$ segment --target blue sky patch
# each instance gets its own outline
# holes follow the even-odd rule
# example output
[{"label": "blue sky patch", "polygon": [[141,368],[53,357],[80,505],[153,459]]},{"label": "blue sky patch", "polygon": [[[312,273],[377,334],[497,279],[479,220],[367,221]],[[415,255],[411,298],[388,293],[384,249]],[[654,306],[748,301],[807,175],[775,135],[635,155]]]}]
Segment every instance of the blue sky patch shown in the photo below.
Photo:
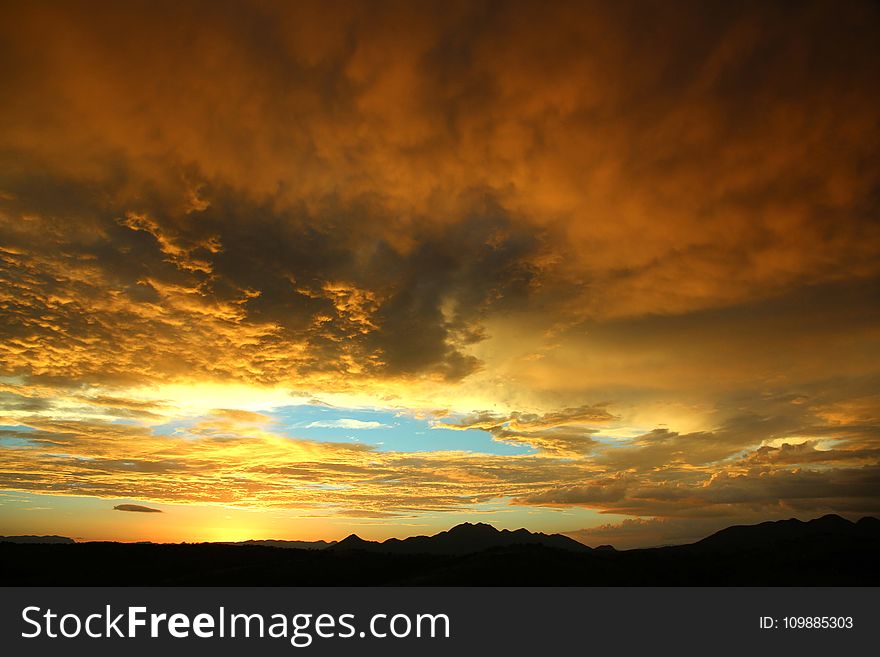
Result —
[{"label": "blue sky patch", "polygon": [[372,445],[383,451],[417,452],[440,451],[464,451],[502,455],[512,455],[534,453],[533,449],[523,446],[495,442],[489,433],[481,430],[467,430],[461,431],[431,427],[429,420],[416,418],[405,413],[386,410],[341,408],[319,405],[293,405],[279,408],[267,413],[279,423],[280,433],[293,437],[326,442],[355,442]]}]

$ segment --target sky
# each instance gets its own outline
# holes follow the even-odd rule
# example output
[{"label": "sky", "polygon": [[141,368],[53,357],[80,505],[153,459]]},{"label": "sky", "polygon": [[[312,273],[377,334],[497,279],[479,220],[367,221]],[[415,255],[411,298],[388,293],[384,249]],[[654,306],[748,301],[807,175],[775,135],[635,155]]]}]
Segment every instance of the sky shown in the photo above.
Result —
[{"label": "sky", "polygon": [[[62,534],[82,540],[164,541],[373,538],[433,533],[467,520],[567,534],[585,542],[626,547],[685,542],[732,524],[836,513],[852,518],[880,513],[880,8],[875,2],[162,2],[75,2],[0,3],[0,534]],[[160,513],[117,510],[120,505],[146,506]]]}]

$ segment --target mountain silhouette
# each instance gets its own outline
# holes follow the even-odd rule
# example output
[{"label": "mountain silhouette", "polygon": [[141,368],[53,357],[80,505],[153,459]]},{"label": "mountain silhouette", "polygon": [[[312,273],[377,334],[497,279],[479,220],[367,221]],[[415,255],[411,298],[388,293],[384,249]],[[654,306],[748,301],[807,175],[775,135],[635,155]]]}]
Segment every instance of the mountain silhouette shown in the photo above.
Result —
[{"label": "mountain silhouette", "polygon": [[532,533],[525,529],[509,530],[499,530],[485,523],[464,523],[432,536],[416,536],[403,539],[390,538],[382,542],[366,541],[354,534],[327,549],[338,551],[359,550],[376,553],[405,554],[463,555],[490,549],[526,545],[534,545],[570,551],[588,551],[592,549],[577,541],[559,534]]},{"label": "mountain silhouette", "polygon": [[496,529],[489,525],[465,523],[434,535],[374,542],[352,534],[340,542],[316,549],[323,542],[301,542],[308,548],[294,547],[295,541],[247,541],[239,543],[147,544],[102,542],[80,543],[61,537],[8,537],[26,542],[0,542],[0,586],[62,585],[89,586],[404,586],[408,585],[477,586],[880,586],[880,519],[864,518],[855,523],[834,514],[805,522],[793,519],[729,527],[692,544],[616,551],[611,545],[590,548],[562,535]]},{"label": "mountain silhouette", "polygon": [[765,522],[755,525],[732,526],[717,532],[693,544],[693,548],[699,550],[730,550],[761,549],[784,542],[810,540],[815,542],[824,538],[835,540],[846,537],[851,538],[862,536],[880,536],[880,519],[865,517],[856,524],[836,514],[830,514],[805,522],[795,519]]},{"label": "mountain silhouette", "polygon": [[23,535],[19,536],[0,536],[0,543],[5,542],[23,544],[67,544],[76,543],[73,539],[66,537],[54,535],[41,536],[29,535]]},{"label": "mountain silhouette", "polygon": [[860,533],[864,535],[880,536],[880,519],[873,517],[864,517],[855,523]]},{"label": "mountain silhouette", "polygon": [[343,550],[369,550],[374,546],[380,544],[370,541],[366,541],[355,534],[351,534],[344,539],[338,542],[328,549],[338,551]]}]

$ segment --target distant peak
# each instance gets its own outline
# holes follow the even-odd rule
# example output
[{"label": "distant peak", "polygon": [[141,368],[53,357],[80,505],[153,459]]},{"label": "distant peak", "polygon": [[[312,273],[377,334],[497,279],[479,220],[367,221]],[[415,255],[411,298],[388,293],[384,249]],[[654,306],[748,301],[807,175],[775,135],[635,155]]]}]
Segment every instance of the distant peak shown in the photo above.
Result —
[{"label": "distant peak", "polygon": [[59,544],[64,543],[71,544],[76,543],[72,538],[55,535],[35,536],[37,535],[23,535],[21,536],[0,536],[0,542],[21,543],[48,543]]},{"label": "distant peak", "polygon": [[810,521],[808,522],[815,523],[828,524],[849,525],[853,523],[837,514],[827,514],[819,518]]},{"label": "distant peak", "polygon": [[497,529],[491,525],[484,523],[472,523],[466,522],[455,526],[448,530],[451,533],[461,533],[466,532],[471,533],[475,532],[492,533],[498,533]]},{"label": "distant peak", "polygon": [[745,546],[766,544],[770,542],[805,540],[807,538],[822,535],[847,535],[856,530],[856,524],[836,514],[829,514],[805,522],[795,518],[773,521],[768,521],[753,525],[736,525],[721,530],[693,544],[697,546],[709,546],[741,549]]}]

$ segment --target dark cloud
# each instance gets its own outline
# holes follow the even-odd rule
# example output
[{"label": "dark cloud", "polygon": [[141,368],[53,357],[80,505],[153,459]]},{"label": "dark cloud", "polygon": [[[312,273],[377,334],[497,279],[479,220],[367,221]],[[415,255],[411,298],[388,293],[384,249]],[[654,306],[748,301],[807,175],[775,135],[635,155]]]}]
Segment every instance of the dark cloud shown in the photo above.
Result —
[{"label": "dark cloud", "polygon": [[17,411],[34,412],[45,411],[51,407],[51,401],[43,398],[35,397],[31,397],[10,392],[0,391],[0,411]]},{"label": "dark cloud", "polygon": [[820,463],[855,462],[876,463],[880,457],[880,448],[876,447],[861,449],[816,449],[817,441],[808,441],[798,444],[783,443],[780,447],[762,446],[745,457],[748,461],[761,464],[797,464]]},{"label": "dark cloud", "polygon": [[605,479],[597,479],[585,485],[577,485],[558,488],[533,495],[523,500],[527,504],[539,505],[543,504],[552,505],[582,505],[587,506],[614,503],[623,500],[627,492],[627,479],[624,475]]},{"label": "dark cloud", "polygon": [[114,510],[121,511],[129,512],[148,513],[161,513],[162,511],[158,509],[152,508],[145,506],[133,504],[122,504],[114,506]]},{"label": "dark cloud", "polygon": [[[268,366],[284,354],[283,371],[362,373],[375,376],[426,374],[457,381],[481,368],[467,347],[483,337],[482,321],[512,308],[601,318],[667,315],[752,301],[814,283],[876,275],[878,160],[876,156],[876,6],[852,2],[842,9],[807,2],[794,10],[767,3],[717,4],[671,9],[659,3],[615,6],[563,2],[539,11],[527,3],[374,7],[266,4],[259,7],[139,5],[93,13],[76,4],[13,9],[3,65],[6,131],[1,145],[4,230],[18,247],[6,255],[11,292],[6,335],[37,333],[43,348],[67,348],[72,334],[93,344],[111,341],[115,324],[126,319],[144,347],[136,373],[156,377],[196,371],[221,377],[244,369],[219,363],[215,353],[237,347],[253,378],[271,382],[281,375]],[[206,363],[189,355],[179,324],[198,324]],[[107,378],[126,376],[136,359],[130,353],[105,367]],[[62,362],[47,374],[88,374],[84,362]],[[59,285],[74,302],[49,299],[44,292]],[[149,306],[169,308],[168,317],[144,313]],[[327,291],[345,284],[348,298]],[[115,304],[99,303],[113,290]]]},{"label": "dark cloud", "polygon": [[[63,242],[35,249],[29,233],[18,236],[18,247],[3,253],[6,287],[16,293],[8,302],[4,332],[11,337],[26,335],[34,346],[5,360],[8,373],[43,373],[109,381],[120,378],[149,379],[162,375],[230,376],[265,382],[292,380],[292,375],[328,372],[371,378],[429,374],[456,381],[474,371],[480,364],[463,350],[484,337],[479,324],[486,314],[527,299],[543,243],[536,234],[514,224],[503,209],[486,201],[461,223],[418,228],[406,236],[412,245],[403,253],[388,242],[385,211],[328,205],[321,216],[279,211],[226,197],[202,211],[187,237],[180,237],[174,221],[140,213],[118,225],[125,206],[100,211],[107,219],[92,218],[98,234],[63,234]],[[57,354],[51,363],[42,361],[39,353],[51,349]],[[34,230],[45,229],[50,220],[34,219]],[[126,324],[126,336],[118,335],[117,326]],[[70,349],[75,338],[81,348]]]},{"label": "dark cloud", "polygon": [[618,419],[606,409],[606,405],[583,405],[542,414],[519,412],[514,412],[507,415],[500,415],[487,411],[476,412],[454,421],[434,421],[434,427],[457,430],[479,429],[490,432],[496,440],[532,446],[545,453],[560,456],[575,456],[589,453],[596,443],[590,436],[597,431],[592,425],[603,424]]}]

